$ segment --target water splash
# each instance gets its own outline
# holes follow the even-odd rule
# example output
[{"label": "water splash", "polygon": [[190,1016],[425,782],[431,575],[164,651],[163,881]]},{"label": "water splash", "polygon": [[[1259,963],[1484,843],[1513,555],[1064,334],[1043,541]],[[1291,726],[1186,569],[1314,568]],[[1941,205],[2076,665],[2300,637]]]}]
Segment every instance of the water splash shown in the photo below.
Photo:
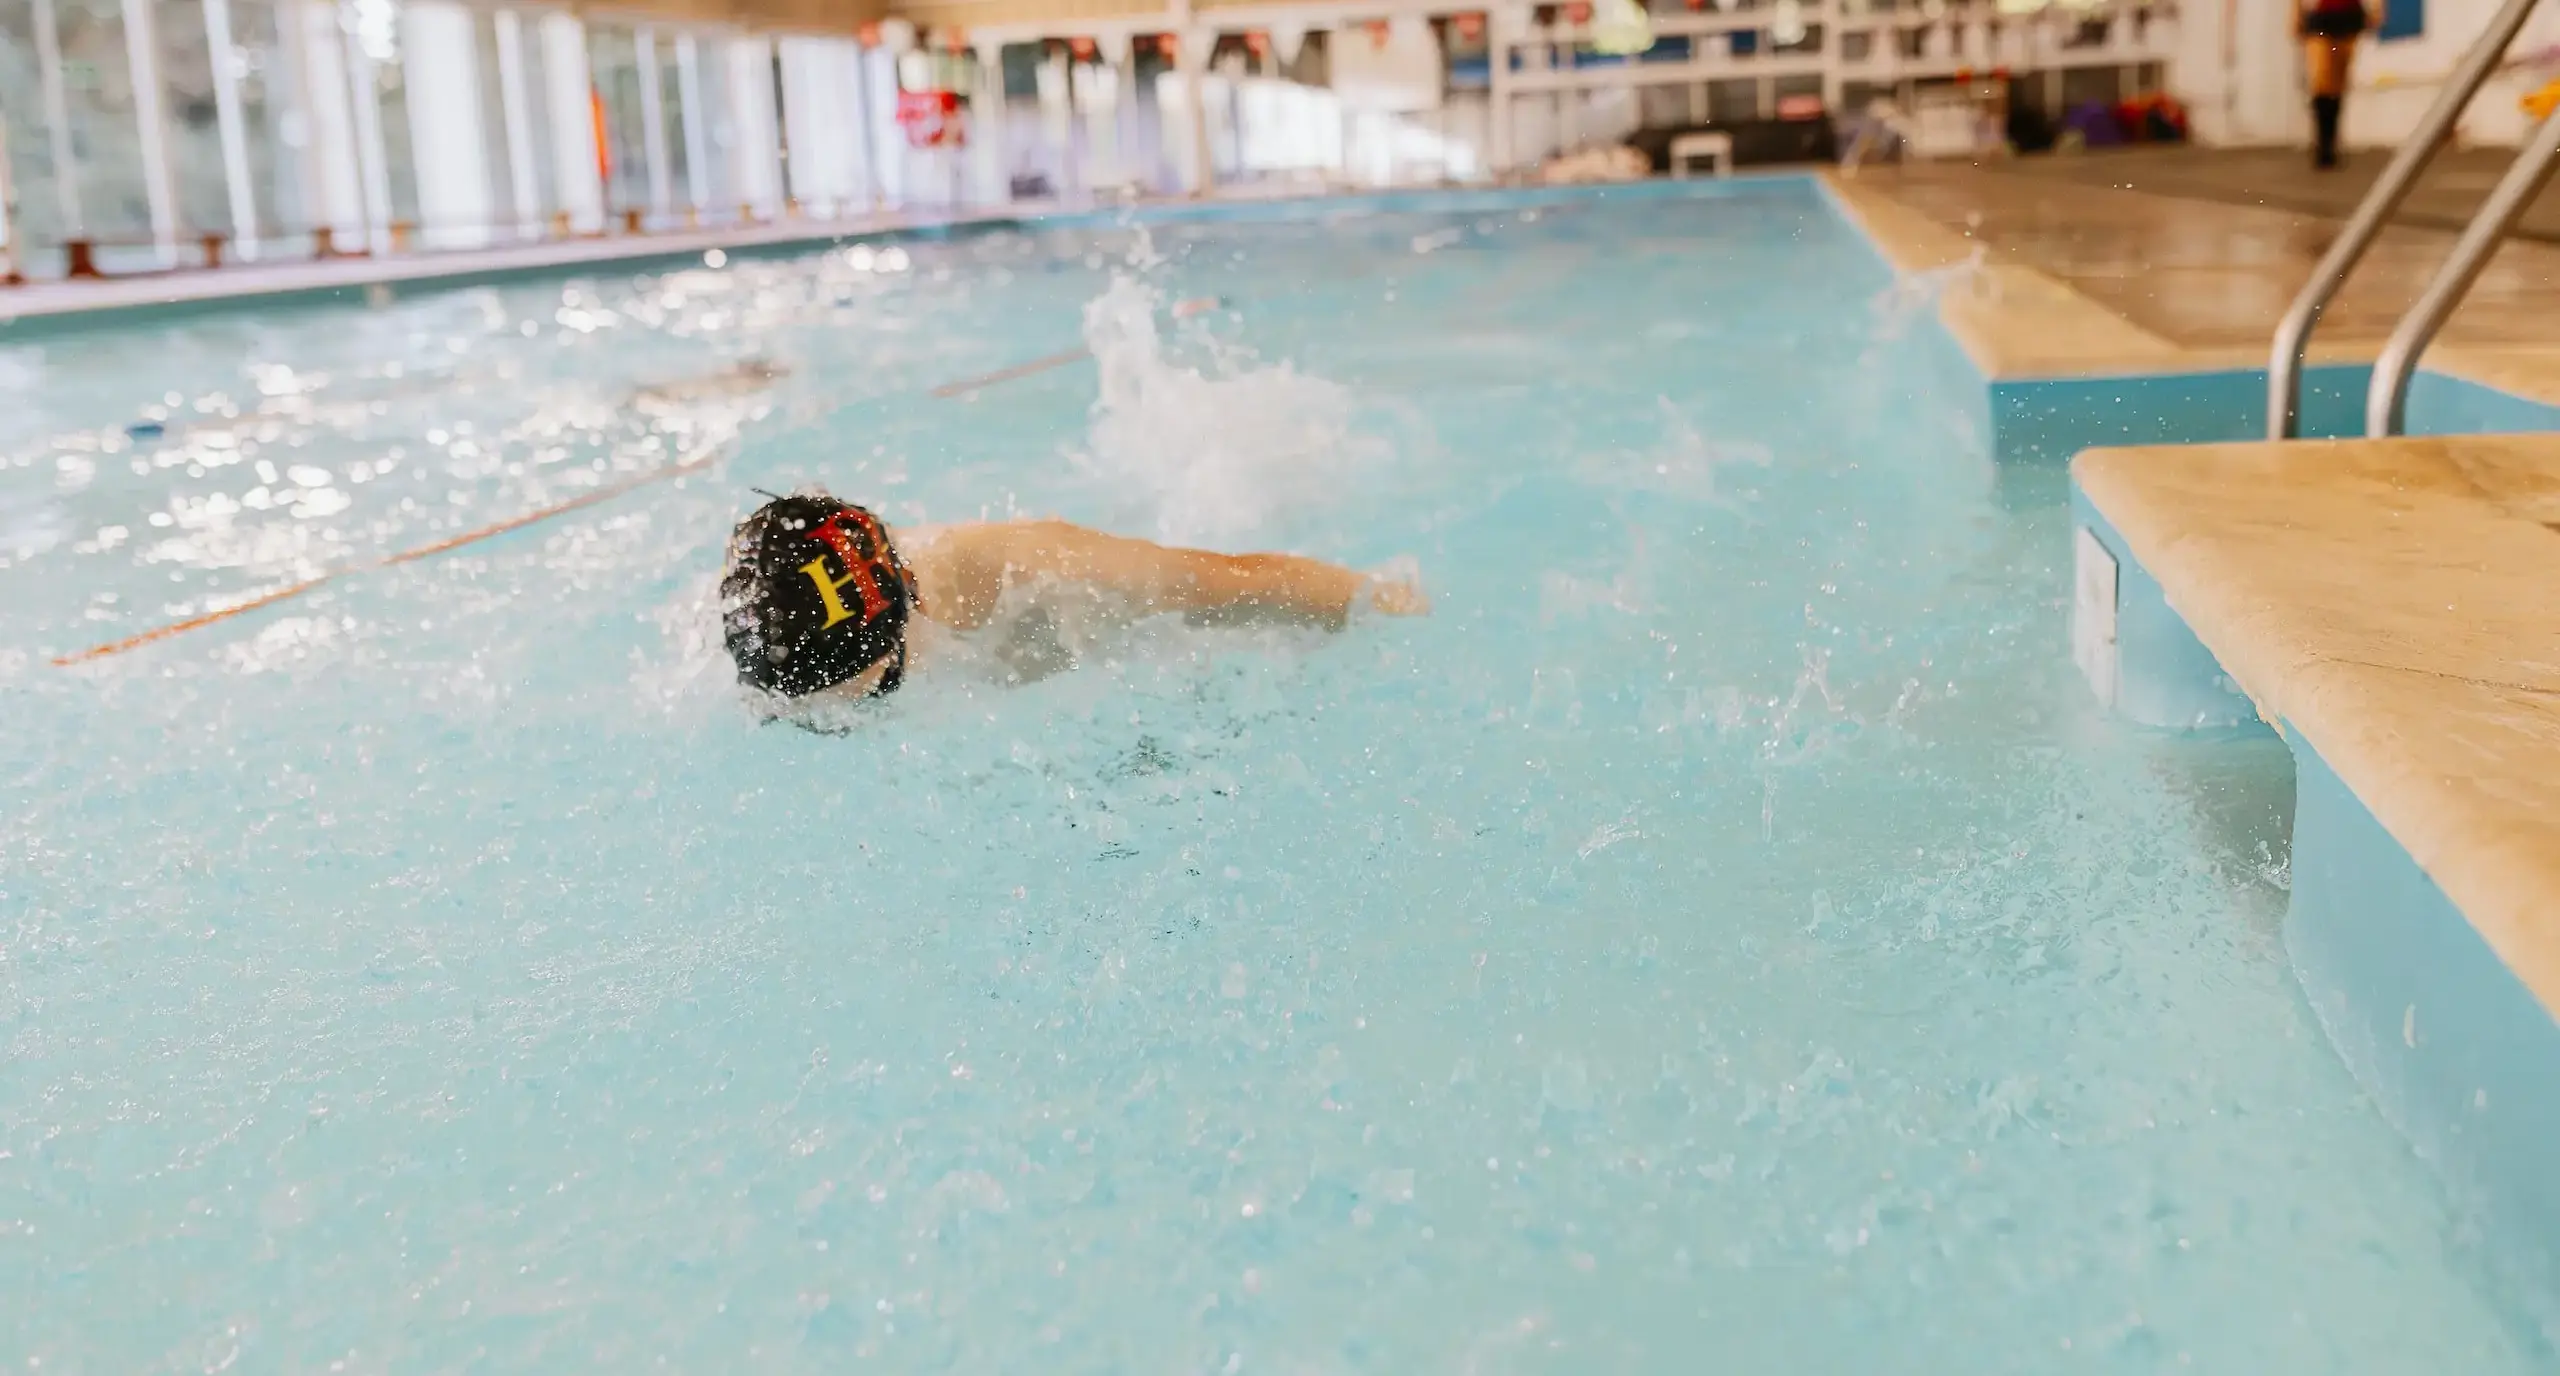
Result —
[{"label": "water splash", "polygon": [[1769,447],[1754,442],[1710,438],[1669,396],[1656,396],[1662,427],[1656,443],[1646,451],[1588,458],[1579,465],[1578,477],[1593,484],[1695,502],[1729,511],[1738,511],[1757,495],[1734,487],[1725,475],[1734,468],[1769,469],[1775,458]]},{"label": "water splash", "polygon": [[1804,663],[1788,698],[1776,708],[1759,752],[1758,770],[1762,784],[1761,830],[1763,841],[1774,839],[1776,786],[1779,774],[1820,758],[1857,732],[1865,722],[1829,683],[1830,651],[1809,645],[1801,647]]},{"label": "water splash", "polygon": [[1384,443],[1353,433],[1353,396],[1338,384],[1301,374],[1286,363],[1259,365],[1237,351],[1208,351],[1204,367],[1175,360],[1158,328],[1163,302],[1156,290],[1125,274],[1085,308],[1084,338],[1098,365],[1099,383],[1086,450],[1075,457],[1088,474],[1107,485],[1126,514],[1164,540],[1215,543],[1262,534],[1286,514],[1324,506],[1356,487],[1356,474],[1388,457]]},{"label": "water splash", "polygon": [[1977,243],[1964,259],[1935,268],[1901,273],[1892,286],[1875,296],[1870,307],[1875,320],[1873,338],[1879,342],[1901,339],[1913,324],[1935,308],[1950,291],[1960,288],[1971,294],[1982,294],[1997,285],[1988,273],[1987,248]]}]

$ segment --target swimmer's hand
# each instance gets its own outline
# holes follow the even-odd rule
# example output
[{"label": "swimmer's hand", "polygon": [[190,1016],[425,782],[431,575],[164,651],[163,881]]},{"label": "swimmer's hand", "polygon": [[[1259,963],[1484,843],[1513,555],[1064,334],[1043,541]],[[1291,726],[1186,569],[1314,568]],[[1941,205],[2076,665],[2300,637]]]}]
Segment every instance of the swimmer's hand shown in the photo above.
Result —
[{"label": "swimmer's hand", "polygon": [[1428,614],[1431,608],[1430,598],[1412,571],[1399,569],[1388,573],[1366,576],[1354,596],[1353,607],[1355,614],[1363,610],[1386,616],[1419,616]]}]

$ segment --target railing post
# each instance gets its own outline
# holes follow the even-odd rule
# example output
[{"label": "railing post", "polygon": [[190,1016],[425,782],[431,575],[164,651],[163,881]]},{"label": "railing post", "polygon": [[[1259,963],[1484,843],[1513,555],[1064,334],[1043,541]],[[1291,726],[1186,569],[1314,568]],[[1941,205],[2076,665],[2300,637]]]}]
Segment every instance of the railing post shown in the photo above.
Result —
[{"label": "railing post", "polygon": [[2463,109],[2494,70],[2539,0],[2507,0],[2446,82],[2437,98],[2345,224],[2280,323],[2274,341],[2269,370],[2269,438],[2279,440],[2298,438],[2301,374],[2309,337],[2329,302],[2456,125]]},{"label": "railing post", "polygon": [[2404,433],[2407,392],[2419,358],[2552,174],[2555,154],[2560,154],[2560,118],[2546,118],[2526,141],[2511,166],[2464,229],[2445,261],[2395,328],[2375,364],[2367,401],[2367,436],[2384,439]]}]

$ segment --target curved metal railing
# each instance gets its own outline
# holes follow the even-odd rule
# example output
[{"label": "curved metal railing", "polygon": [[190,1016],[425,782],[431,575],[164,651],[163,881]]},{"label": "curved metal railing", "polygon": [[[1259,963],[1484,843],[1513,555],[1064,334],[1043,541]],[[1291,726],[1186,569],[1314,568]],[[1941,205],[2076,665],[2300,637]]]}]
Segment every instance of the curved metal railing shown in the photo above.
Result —
[{"label": "curved metal railing", "polygon": [[2552,174],[2555,154],[2560,154],[2560,118],[2545,118],[2527,140],[2514,162],[2464,229],[2448,257],[2398,324],[2375,362],[2366,408],[2367,435],[2377,439],[2403,433],[2408,391],[2420,357]]},{"label": "curved metal railing", "polygon": [[[2324,310],[2455,127],[2463,110],[2496,68],[2539,0],[2505,0],[2485,31],[2448,78],[2434,102],[2348,220],[2288,310],[2276,332],[2269,369],[2269,437],[2278,441],[2298,437],[2301,379],[2309,337]],[[2450,290],[2445,312],[2477,274],[2477,263]],[[2532,199],[2528,191],[2515,209]]]}]

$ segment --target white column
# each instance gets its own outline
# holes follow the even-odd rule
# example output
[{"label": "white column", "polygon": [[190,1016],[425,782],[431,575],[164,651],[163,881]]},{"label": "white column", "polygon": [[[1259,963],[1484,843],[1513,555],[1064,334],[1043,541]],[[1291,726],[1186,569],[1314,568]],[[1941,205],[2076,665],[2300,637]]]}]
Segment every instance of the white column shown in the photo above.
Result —
[{"label": "white column", "polygon": [[354,31],[342,29],[339,36],[347,72],[347,92],[351,101],[367,237],[375,254],[390,251],[391,196],[387,149],[380,122],[379,84],[375,65]]},{"label": "white column", "polygon": [[292,32],[288,44],[300,49],[303,109],[297,112],[307,124],[306,192],[313,228],[331,228],[341,249],[357,249],[368,225],[356,125],[348,104],[350,90],[345,38],[335,5],[326,0],[282,0],[278,19]]},{"label": "white column", "polygon": [[699,73],[699,59],[696,41],[691,33],[682,33],[675,38],[675,57],[678,75],[681,127],[687,155],[686,169],[688,205],[697,212],[707,209],[710,201],[709,156]]},{"label": "white column", "polygon": [[4,114],[0,114],[0,279],[23,276],[26,264],[18,242],[15,220],[17,197],[7,146],[7,121]]},{"label": "white column", "polygon": [[[1489,161],[1496,176],[1508,173],[1513,166],[1513,107],[1511,59],[1515,30],[1509,5],[1497,4],[1486,13],[1486,32],[1490,74],[1488,124]],[[1703,101],[1703,85],[1696,99]],[[1693,46],[1703,41],[1691,38]]]},{"label": "white column", "polygon": [[2230,104],[2231,141],[2243,143],[2300,143],[2308,138],[2307,100],[2300,77],[2301,49],[2295,33],[2292,7],[2263,4],[2235,6],[2232,15],[2233,98]]},{"label": "white column", "polygon": [[592,106],[592,80],[583,24],[571,15],[552,13],[541,17],[539,33],[543,54],[544,95],[552,128],[557,209],[568,213],[572,230],[585,233],[601,232],[605,222],[605,199]]},{"label": "white column", "polygon": [[54,0],[34,0],[34,33],[42,98],[47,120],[60,225],[65,237],[80,237],[85,231],[78,189],[78,168],[73,149]]},{"label": "white column", "polygon": [[726,40],[723,55],[727,64],[727,87],[733,105],[732,116],[738,136],[731,155],[737,160],[738,185],[743,201],[760,215],[770,216],[780,212],[781,196],[777,119],[773,108],[772,49],[768,39],[739,37]]},{"label": "white column", "polygon": [[834,214],[840,193],[833,174],[832,84],[826,70],[827,45],[824,39],[784,38],[777,44],[784,90],[782,116],[790,193],[809,214],[824,217]]},{"label": "white column", "polygon": [[216,110],[218,136],[224,162],[227,199],[235,248],[245,260],[257,257],[257,229],[254,192],[248,163],[245,127],[239,96],[240,66],[230,24],[228,0],[202,0]]},{"label": "white column", "polygon": [[881,181],[876,173],[878,154],[870,143],[870,88],[863,85],[863,42],[849,41],[835,45],[835,53],[830,57],[837,81],[837,112],[845,125],[845,186],[852,199],[852,209],[863,213],[881,209]]},{"label": "white column", "polygon": [[1072,84],[1074,63],[1071,53],[1053,56],[1045,51],[1034,72],[1044,140],[1056,154],[1057,184],[1050,189],[1053,197],[1066,198],[1081,190],[1081,168],[1077,166]]},{"label": "white column", "polygon": [[1208,122],[1209,170],[1213,186],[1222,167],[1241,177],[1246,174],[1241,111],[1247,99],[1254,99],[1262,80],[1251,75],[1253,64],[1248,54],[1232,52],[1218,59],[1205,77],[1204,104]]},{"label": "white column", "polygon": [[1128,35],[1113,35],[1097,40],[1097,61],[1074,74],[1073,88],[1087,138],[1087,172],[1080,179],[1089,189],[1118,188],[1127,178],[1122,166],[1119,119],[1128,51]]},{"label": "white column", "polygon": [[403,74],[423,242],[428,247],[477,247],[490,243],[496,212],[481,115],[473,12],[450,0],[408,0],[401,12]]},{"label": "white column", "polygon": [[904,134],[895,120],[898,86],[896,70],[897,56],[888,46],[866,49],[863,54],[863,93],[870,165],[879,189],[879,208],[887,209],[906,200],[906,167]]},{"label": "white column", "polygon": [[982,204],[1001,206],[1010,201],[1010,177],[1006,147],[1006,113],[1000,39],[980,39],[972,46],[978,69],[968,130],[979,187],[978,199]]},{"label": "white column", "polygon": [[644,128],[643,141],[650,199],[649,208],[653,215],[663,217],[672,210],[672,193],[665,135],[661,80],[654,31],[644,24],[635,32],[635,58],[640,80],[640,105]]},{"label": "white column", "polygon": [[532,238],[540,236],[544,210],[537,202],[540,193],[535,160],[538,154],[531,131],[531,109],[524,70],[522,33],[516,13],[502,8],[492,14],[511,191],[519,237]]},{"label": "white column", "polygon": [[153,0],[125,0],[123,7],[127,51],[146,201],[156,246],[163,264],[174,263],[177,232],[174,189],[169,162],[164,93],[158,67],[158,50]]},{"label": "white column", "polygon": [[1213,196],[1216,190],[1216,173],[1207,112],[1210,91],[1208,60],[1218,38],[1215,29],[1194,29],[1178,35],[1177,61],[1183,65],[1189,97],[1188,120],[1191,133],[1192,156],[1188,179],[1190,192],[1201,197]]},{"label": "white column", "polygon": [[[17,270],[23,269],[16,252],[14,222],[15,192],[8,152],[6,113],[0,113],[0,269]],[[9,272],[0,271],[0,278],[5,278]]]}]

